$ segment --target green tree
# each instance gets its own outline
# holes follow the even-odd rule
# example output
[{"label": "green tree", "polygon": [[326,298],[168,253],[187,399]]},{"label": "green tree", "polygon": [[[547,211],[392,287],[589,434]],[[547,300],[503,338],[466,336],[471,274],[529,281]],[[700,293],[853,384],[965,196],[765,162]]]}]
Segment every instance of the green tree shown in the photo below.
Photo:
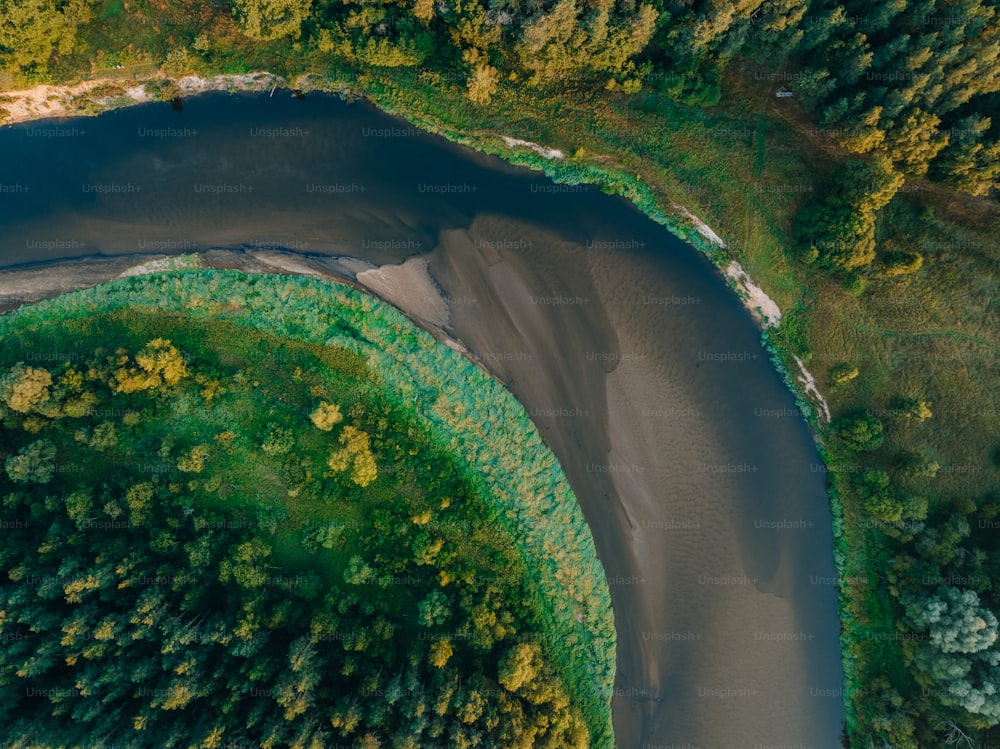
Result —
[{"label": "green tree", "polygon": [[331,431],[335,425],[343,419],[339,406],[325,402],[321,402],[319,406],[310,414],[310,419],[317,428],[326,431]]},{"label": "green tree", "polygon": [[119,445],[119,441],[115,424],[111,422],[102,422],[95,427],[88,441],[88,445],[94,449],[103,452],[114,448]]},{"label": "green tree", "polygon": [[948,130],[949,142],[931,168],[931,176],[976,196],[988,196],[992,190],[1000,189],[1000,140],[988,138],[993,120],[984,114],[973,114],[959,120]]},{"label": "green tree", "polygon": [[887,158],[880,156],[865,160],[855,160],[848,162],[833,173],[826,195],[820,202],[811,204],[802,209],[796,217],[796,234],[800,242],[815,253],[826,266],[846,270],[852,270],[868,264],[875,258],[875,224],[878,212],[887,205],[905,181],[903,175],[895,171]]},{"label": "green tree", "polygon": [[833,428],[838,437],[848,448],[858,451],[871,451],[879,448],[884,441],[884,429],[882,423],[874,416],[870,414],[861,414],[841,418],[834,423]]},{"label": "green tree", "polygon": [[128,366],[128,357],[124,356],[122,364],[113,374],[112,388],[119,393],[129,393],[159,388],[163,385],[172,386],[177,385],[181,379],[188,376],[189,372],[181,352],[167,340],[158,338],[149,342],[134,356],[139,368]]},{"label": "green tree", "polygon": [[448,665],[448,661],[455,652],[451,645],[451,640],[441,639],[443,640],[435,640],[431,645],[429,656],[429,663],[436,668],[443,668]]},{"label": "green tree", "polygon": [[93,509],[93,503],[90,494],[86,491],[80,490],[67,495],[64,501],[67,514],[71,519],[78,523],[85,521],[89,516]]},{"label": "green tree", "polygon": [[195,59],[187,47],[180,47],[170,50],[167,54],[166,59],[162,66],[162,70],[168,75],[174,77],[179,77],[191,73]]},{"label": "green tree", "polygon": [[294,445],[295,441],[294,435],[291,430],[274,423],[269,425],[267,436],[262,444],[262,450],[269,455],[283,455],[288,453]]},{"label": "green tree", "polygon": [[224,583],[234,580],[237,584],[245,588],[259,588],[267,582],[266,561],[270,556],[272,549],[262,540],[256,538],[237,545],[233,550],[231,556],[220,563],[219,580]]},{"label": "green tree", "polygon": [[983,606],[975,591],[959,589],[953,586],[939,586],[933,595],[927,596],[911,592],[902,594],[899,599],[905,608],[907,618],[917,632],[926,632],[929,638],[918,651],[916,662],[934,681],[944,704],[960,707],[980,717],[989,725],[1000,723],[1000,650],[997,646],[999,622],[993,612]]},{"label": "green tree", "polygon": [[518,643],[506,651],[499,661],[498,670],[498,682],[506,689],[515,693],[534,680],[540,671],[540,651],[536,643]]},{"label": "green tree", "polygon": [[370,567],[359,555],[354,555],[349,560],[348,565],[344,573],[344,581],[351,585],[360,585],[372,582],[376,576],[375,570]]},{"label": "green tree", "polygon": [[370,439],[367,433],[352,426],[345,426],[338,438],[343,447],[334,452],[328,460],[328,466],[336,473],[352,468],[351,475],[352,481],[362,487],[366,486],[377,478],[377,466],[370,448]]},{"label": "green tree", "polygon": [[210,449],[207,444],[201,444],[193,447],[178,459],[177,468],[178,470],[185,473],[201,473],[204,468],[205,462],[209,455]]},{"label": "green tree", "polygon": [[479,104],[487,104],[496,92],[499,79],[499,72],[485,61],[480,59],[471,61],[472,70],[467,82],[467,96],[472,103]]},{"label": "green tree", "polygon": [[425,627],[431,627],[441,625],[445,623],[450,615],[450,605],[447,597],[442,591],[434,590],[429,593],[418,605],[418,620],[421,625]]},{"label": "green tree", "polygon": [[148,522],[152,516],[152,503],[154,495],[154,485],[150,482],[142,482],[129,488],[126,495],[126,500],[130,514],[130,521],[135,525],[142,525]]},{"label": "green tree", "polygon": [[15,455],[7,458],[4,468],[12,481],[24,483],[37,483],[44,484],[49,482],[55,474],[55,459],[57,452],[55,445],[47,439],[35,441],[24,447]]}]

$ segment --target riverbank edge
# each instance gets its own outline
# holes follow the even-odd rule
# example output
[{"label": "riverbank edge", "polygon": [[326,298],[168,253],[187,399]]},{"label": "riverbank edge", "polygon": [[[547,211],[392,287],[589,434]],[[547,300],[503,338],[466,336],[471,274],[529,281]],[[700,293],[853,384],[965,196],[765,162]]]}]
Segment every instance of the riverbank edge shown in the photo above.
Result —
[{"label": "riverbank edge", "polygon": [[[161,74],[131,81],[132,90],[157,81],[173,82],[187,95],[216,91],[257,92],[278,88],[330,94],[349,100],[364,99],[383,112],[451,142],[501,159],[510,164],[538,171],[559,184],[593,184],[607,194],[625,198],[647,217],[706,256],[728,283],[761,330],[761,344],[791,394],[810,429],[827,472],[827,492],[833,519],[833,561],[838,574],[838,607],[841,623],[840,650],[844,675],[843,704],[847,734],[853,737],[857,720],[850,695],[860,693],[856,658],[850,655],[860,643],[843,624],[849,618],[852,596],[843,573],[849,565],[851,544],[844,529],[844,509],[836,476],[829,469],[831,462],[824,439],[827,433],[818,415],[827,403],[814,387],[820,409],[810,400],[807,386],[812,377],[791,351],[782,346],[772,332],[780,326],[780,313],[773,315],[777,307],[739,264],[739,260],[715,231],[682,205],[654,191],[637,176],[617,169],[600,166],[591,159],[567,159],[557,150],[509,135],[487,131],[472,133],[457,131],[429,114],[396,106],[377,91],[359,86],[357,77],[353,83],[306,72],[286,78],[263,70],[240,75],[192,76],[171,77]],[[69,107],[60,113],[47,112],[2,123],[13,124],[55,117],[95,116],[104,112],[152,101],[152,97],[132,96],[110,98],[99,111],[75,111]],[[74,86],[85,92],[102,83],[123,83],[115,79],[94,79]],[[793,374],[792,361],[797,363],[803,377],[799,382]],[[26,91],[61,87],[37,86]],[[1,93],[14,97],[21,92],[10,91]],[[768,302],[761,305],[759,291]],[[62,86],[68,92],[73,86]]]}]

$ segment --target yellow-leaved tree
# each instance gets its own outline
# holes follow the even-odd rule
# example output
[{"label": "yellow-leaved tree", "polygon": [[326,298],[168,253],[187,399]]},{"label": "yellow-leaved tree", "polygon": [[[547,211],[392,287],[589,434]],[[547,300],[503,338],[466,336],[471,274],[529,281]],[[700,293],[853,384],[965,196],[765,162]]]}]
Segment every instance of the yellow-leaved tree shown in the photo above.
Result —
[{"label": "yellow-leaved tree", "polygon": [[360,486],[365,487],[377,478],[377,466],[370,449],[370,443],[368,434],[352,426],[345,426],[340,436],[341,449],[334,452],[329,459],[328,464],[331,469],[336,472],[341,472],[351,467],[351,479]]},{"label": "yellow-leaved tree", "polygon": [[267,41],[289,35],[296,39],[300,35],[303,22],[307,20],[311,7],[311,0],[233,0],[233,13],[241,30],[251,39]]},{"label": "yellow-leaved tree", "polygon": [[53,382],[51,374],[46,369],[30,367],[20,361],[12,367],[0,380],[0,399],[9,408],[20,413],[28,413],[39,410],[50,400],[51,394],[49,389]]},{"label": "yellow-leaved tree", "polygon": [[334,425],[342,421],[342,415],[338,405],[321,402],[315,411],[311,414],[310,419],[316,427],[324,431],[331,431]]},{"label": "yellow-leaved tree", "polygon": [[115,392],[128,393],[158,388],[162,385],[173,386],[190,373],[180,351],[169,340],[158,338],[149,342],[136,354],[135,361],[138,367],[129,366],[127,357],[120,368],[114,371],[111,385]]}]

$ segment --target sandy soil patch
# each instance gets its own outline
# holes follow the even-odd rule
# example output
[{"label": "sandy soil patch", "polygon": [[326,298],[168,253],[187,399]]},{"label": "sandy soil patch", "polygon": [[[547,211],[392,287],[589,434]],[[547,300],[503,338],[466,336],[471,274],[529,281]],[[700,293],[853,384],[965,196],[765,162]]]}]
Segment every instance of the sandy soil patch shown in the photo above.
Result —
[{"label": "sandy soil patch", "polygon": [[183,93],[190,95],[208,91],[228,90],[251,91],[260,91],[271,90],[286,83],[285,78],[263,71],[238,75],[220,75],[209,78],[205,78],[198,76],[187,76],[176,79],[176,83]]},{"label": "sandy soil patch", "polygon": [[96,285],[119,275],[138,265],[155,263],[158,258],[151,260],[146,256],[117,256],[113,257],[92,257],[19,267],[0,270],[0,309],[8,309],[55,296],[67,292]]},{"label": "sandy soil patch", "polygon": [[820,407],[822,415],[829,424],[831,418],[831,413],[828,405],[823,396],[818,389],[814,378],[806,368],[804,364],[797,356],[793,356],[800,370],[801,375],[795,379],[802,385],[806,394],[814,396]]},{"label": "sandy soil patch", "polygon": [[439,326],[447,325],[449,318],[447,306],[429,273],[427,260],[422,257],[413,257],[398,265],[384,265],[376,269],[368,270],[358,273],[356,277],[358,281],[376,295],[390,302],[408,314],[432,325]]},{"label": "sandy soil patch", "polygon": [[[1,92],[5,100],[0,106],[7,112],[2,124],[9,124],[51,117],[80,116],[79,112],[74,112],[74,101],[85,97],[96,88],[108,84],[126,84],[121,79],[94,79],[71,85],[40,85],[27,89]],[[285,79],[266,72],[254,72],[240,75],[222,75],[206,78],[195,76],[185,76],[175,81],[184,94],[191,95],[207,91],[226,90],[261,91],[270,90],[285,83]],[[137,104],[152,101],[153,97],[146,89],[144,83],[153,80],[163,80],[165,76],[155,75],[144,81],[134,82],[125,89],[124,95]],[[104,97],[97,102],[106,105],[117,97]]]},{"label": "sandy soil patch", "polygon": [[510,147],[515,147],[519,146],[526,147],[538,153],[548,159],[561,159],[565,156],[563,152],[557,149],[545,147],[535,143],[528,141],[507,136],[501,136],[502,140]]},{"label": "sandy soil patch", "polygon": [[782,314],[779,306],[761,287],[755,284],[739,263],[733,259],[725,270],[725,275],[736,283],[737,291],[747,308],[762,327],[779,327],[781,320]]},{"label": "sandy soil patch", "polygon": [[677,203],[671,203],[673,209],[690,220],[697,231],[715,245],[725,248],[727,245],[721,237],[704,222],[683,206]]},{"label": "sandy soil patch", "polygon": [[124,277],[142,275],[166,271],[190,268],[199,268],[204,266],[199,255],[183,255],[181,256],[171,256],[150,260],[131,267],[121,273],[118,277]]}]

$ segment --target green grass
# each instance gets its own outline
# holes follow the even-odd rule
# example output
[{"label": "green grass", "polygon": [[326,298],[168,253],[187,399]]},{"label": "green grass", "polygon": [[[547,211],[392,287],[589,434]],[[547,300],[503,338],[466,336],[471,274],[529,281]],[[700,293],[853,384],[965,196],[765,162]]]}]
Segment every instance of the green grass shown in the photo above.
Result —
[{"label": "green grass", "polygon": [[105,0],[99,13],[99,17],[102,21],[106,21],[119,14],[123,9],[123,0]]}]

